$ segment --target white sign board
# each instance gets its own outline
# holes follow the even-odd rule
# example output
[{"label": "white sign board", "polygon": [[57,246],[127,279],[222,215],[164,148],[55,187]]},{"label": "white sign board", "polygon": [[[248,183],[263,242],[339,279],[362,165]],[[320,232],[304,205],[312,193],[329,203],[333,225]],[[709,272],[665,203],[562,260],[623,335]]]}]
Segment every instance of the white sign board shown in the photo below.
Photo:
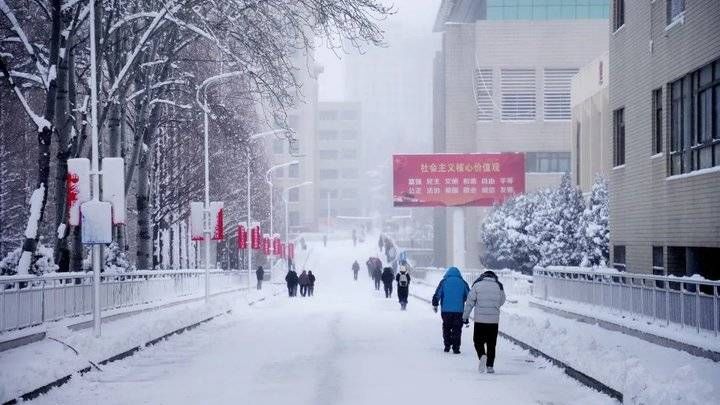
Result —
[{"label": "white sign board", "polygon": [[102,200],[111,203],[112,207],[112,220],[113,224],[124,224],[126,221],[126,208],[125,193],[124,189],[125,185],[125,175],[124,162],[123,158],[112,157],[112,158],[102,158]]},{"label": "white sign board", "polygon": [[112,242],[112,207],[110,203],[106,202],[92,200],[82,204],[80,208],[82,232],[82,244],[108,244]]},{"label": "white sign board", "polygon": [[68,171],[66,180],[67,186],[67,197],[66,201],[68,213],[68,221],[69,225],[74,226],[80,225],[80,205],[91,200],[90,179],[90,161],[86,158],[67,159]]},{"label": "white sign board", "polygon": [[190,223],[191,239],[195,241],[200,241],[204,240],[204,203],[200,202],[190,202]]}]

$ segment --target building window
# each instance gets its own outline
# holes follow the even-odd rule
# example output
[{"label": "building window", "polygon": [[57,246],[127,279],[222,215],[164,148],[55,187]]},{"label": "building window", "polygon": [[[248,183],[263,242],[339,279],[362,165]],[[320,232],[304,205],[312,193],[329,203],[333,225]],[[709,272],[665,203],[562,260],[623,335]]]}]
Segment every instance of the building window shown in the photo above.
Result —
[{"label": "building window", "polygon": [[536,96],[535,73],[534,69],[501,69],[502,111],[502,121],[530,121],[535,120],[536,112]]},{"label": "building window", "polygon": [[652,246],[652,273],[655,275],[665,275],[664,260],[664,251],[663,246]]},{"label": "building window", "polygon": [[565,173],[570,171],[571,163],[571,156],[570,152],[528,152],[525,154],[526,158],[526,172],[531,173]]},{"label": "building window", "polygon": [[357,120],[359,115],[357,110],[344,110],[340,112],[340,118],[344,120]]},{"label": "building window", "polygon": [[357,198],[359,194],[357,190],[355,189],[343,189],[341,194],[343,199],[355,199]]},{"label": "building window", "polygon": [[319,171],[319,175],[321,179],[337,179],[338,177],[338,170],[332,169],[324,169]]},{"label": "building window", "polygon": [[342,152],[342,158],[347,159],[356,159],[357,157],[357,150],[353,149],[344,149]]},{"label": "building window", "polygon": [[685,10],[685,0],[666,0],[666,17],[668,25],[675,21],[676,19],[681,18]]},{"label": "building window", "polygon": [[319,119],[322,121],[328,121],[337,120],[337,115],[338,115],[336,110],[325,110],[319,112]]},{"label": "building window", "polygon": [[297,202],[299,201],[300,193],[298,188],[293,188],[288,191],[288,201],[291,202]]},{"label": "building window", "polygon": [[562,19],[608,19],[609,0],[506,0],[487,0],[487,20],[539,20]]},{"label": "building window", "polygon": [[299,176],[299,164],[293,164],[288,167],[288,177],[291,178],[298,178]]},{"label": "building window", "polygon": [[652,130],[653,137],[652,141],[653,145],[653,154],[657,154],[663,151],[662,141],[663,127],[663,108],[662,87],[652,92],[653,123]]},{"label": "building window", "polygon": [[357,138],[357,131],[353,130],[344,130],[342,133],[342,139],[345,140],[353,140]]},{"label": "building window", "polygon": [[331,140],[336,140],[337,138],[337,131],[331,130],[320,130],[319,133],[319,139],[328,141]]},{"label": "building window", "polygon": [[273,153],[276,154],[283,154],[284,152],[284,139],[273,139],[272,145]]},{"label": "building window", "polygon": [[613,267],[619,271],[626,271],[626,247],[622,245],[615,245],[613,251]]},{"label": "building window", "polygon": [[615,32],[624,25],[625,9],[625,0],[613,0],[613,28]]},{"label": "building window", "polygon": [[339,154],[337,150],[320,150],[319,153],[319,158],[322,160],[337,160]]},{"label": "building window", "polygon": [[475,69],[475,87],[476,109],[476,117],[477,121],[485,122],[489,122],[493,121],[493,112],[494,108],[493,95],[493,72],[491,68],[483,68],[479,69]]},{"label": "building window", "polygon": [[670,174],[679,174],[712,167],[720,166],[720,60],[718,60],[669,84],[670,97]]},{"label": "building window", "polygon": [[625,132],[624,111],[624,107],[613,111],[613,166],[617,167],[625,164]]},{"label": "building window", "polygon": [[360,176],[359,175],[358,169],[352,168],[347,168],[342,170],[342,177],[346,179],[356,179]]},{"label": "building window", "polygon": [[544,69],[544,88],[543,92],[544,104],[544,119],[547,121],[566,121],[571,119],[571,82],[572,78],[579,70],[575,68],[568,68],[564,69]]}]

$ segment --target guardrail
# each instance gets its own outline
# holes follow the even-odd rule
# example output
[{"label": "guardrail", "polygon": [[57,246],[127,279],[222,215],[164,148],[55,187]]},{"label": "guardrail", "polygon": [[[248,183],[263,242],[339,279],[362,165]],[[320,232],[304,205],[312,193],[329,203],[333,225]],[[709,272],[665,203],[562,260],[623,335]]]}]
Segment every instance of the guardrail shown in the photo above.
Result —
[{"label": "guardrail", "polygon": [[[90,314],[92,310],[92,273],[54,273],[41,276],[0,276],[0,333],[75,316]],[[133,306],[204,293],[204,270],[166,270],[164,271],[140,271],[118,274],[102,274],[100,290],[101,311]],[[211,293],[247,286],[247,272],[212,270],[209,274],[209,283]]]},{"label": "guardrail", "polygon": [[[498,276],[498,280],[502,283],[506,292],[511,295],[531,295],[533,286],[533,277],[515,271],[504,269],[506,270],[491,270]],[[439,282],[439,280],[445,273],[448,269],[433,267],[419,267],[412,270],[415,272],[426,273],[423,278],[427,280],[427,274],[435,276],[436,280],[429,280],[427,281]],[[466,270],[461,270],[461,274],[466,281],[470,285],[488,269],[468,269]]]},{"label": "guardrail", "polygon": [[565,300],[588,304],[609,309],[613,311],[646,317],[658,321],[678,324],[682,327],[695,328],[698,333],[702,330],[713,332],[718,336],[720,305],[720,282],[686,277],[660,276],[610,271],[600,271],[549,267],[545,269],[537,268],[533,272],[534,288],[534,296],[541,299],[561,301]]}]

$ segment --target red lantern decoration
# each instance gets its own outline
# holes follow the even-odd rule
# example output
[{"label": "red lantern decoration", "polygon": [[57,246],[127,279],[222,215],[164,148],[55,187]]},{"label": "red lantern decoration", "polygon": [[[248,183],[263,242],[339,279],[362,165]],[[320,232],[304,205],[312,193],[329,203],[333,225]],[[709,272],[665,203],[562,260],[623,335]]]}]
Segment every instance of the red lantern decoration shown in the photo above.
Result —
[{"label": "red lantern decoration", "polygon": [[294,243],[288,243],[287,246],[287,253],[288,259],[294,260],[295,248],[295,247]]},{"label": "red lantern decoration", "polygon": [[267,256],[269,256],[271,252],[271,241],[270,236],[266,234],[263,238],[263,245],[262,243],[263,253]]},{"label": "red lantern decoration", "polygon": [[251,240],[251,248],[254,250],[258,250],[263,248],[262,243],[263,242],[260,224],[256,222],[253,222],[250,232]]},{"label": "red lantern decoration", "polygon": [[282,250],[281,252],[282,246],[281,248],[282,243],[280,239],[279,234],[275,234],[274,236],[273,234],[273,242],[272,240],[273,246],[272,244],[273,250],[273,255],[277,256],[281,256]]},{"label": "red lantern decoration", "polygon": [[248,232],[246,226],[246,224],[239,224],[237,230],[237,247],[240,251],[241,250],[247,249],[248,245]]}]

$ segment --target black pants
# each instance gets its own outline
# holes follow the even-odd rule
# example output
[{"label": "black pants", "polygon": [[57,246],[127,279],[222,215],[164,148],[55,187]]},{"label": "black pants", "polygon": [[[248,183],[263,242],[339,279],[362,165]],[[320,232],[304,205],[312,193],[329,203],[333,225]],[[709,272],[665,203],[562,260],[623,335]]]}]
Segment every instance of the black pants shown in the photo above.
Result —
[{"label": "black pants", "polygon": [[498,324],[496,323],[488,324],[490,323],[475,323],[474,328],[473,341],[479,359],[482,355],[487,355],[487,367],[493,367],[496,353],[496,346],[498,331]]},{"label": "black pants", "polygon": [[307,285],[300,285],[300,293],[302,297],[305,297],[307,295],[308,287]]},{"label": "black pants", "polygon": [[358,278],[358,271],[354,271],[354,280],[357,280]]},{"label": "black pants", "polygon": [[444,312],[441,314],[443,322],[443,338],[445,347],[448,348],[452,347],[455,351],[459,350],[461,342],[461,337],[463,324],[462,313],[460,312]]},{"label": "black pants", "polygon": [[297,295],[297,285],[295,284],[291,285],[288,285],[288,291],[289,297],[293,297]]},{"label": "black pants", "polygon": [[390,298],[392,294],[393,287],[392,284],[384,284],[384,288],[385,296],[386,298]]},{"label": "black pants", "polygon": [[262,288],[262,280],[260,279],[258,280],[257,281],[257,290],[261,290]]},{"label": "black pants", "polygon": [[313,296],[314,294],[314,285],[312,284],[308,286],[308,291],[307,289],[308,296]]},{"label": "black pants", "polygon": [[397,290],[398,299],[401,304],[404,303],[408,303],[409,287],[398,287]]},{"label": "black pants", "polygon": [[380,286],[381,282],[379,279],[375,279],[374,281],[375,285],[375,289],[377,290],[380,290]]}]

